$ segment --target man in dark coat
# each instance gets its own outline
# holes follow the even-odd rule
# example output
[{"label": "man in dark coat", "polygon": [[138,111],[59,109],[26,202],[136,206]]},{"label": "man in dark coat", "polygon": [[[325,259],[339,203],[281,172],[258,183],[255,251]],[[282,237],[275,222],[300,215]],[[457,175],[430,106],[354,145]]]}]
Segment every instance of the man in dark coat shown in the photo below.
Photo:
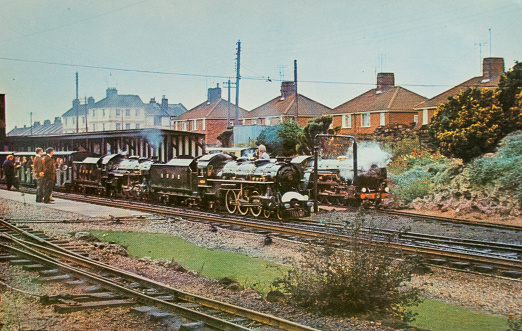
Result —
[{"label": "man in dark coat", "polygon": [[17,190],[19,188],[18,181],[15,175],[15,171],[14,156],[12,155],[8,155],[2,166],[5,176],[7,188],[9,190],[11,190],[11,186],[12,187]]},{"label": "man in dark coat", "polygon": [[33,172],[34,170],[34,177],[36,178],[37,184],[36,202],[43,202],[44,192],[44,176],[43,159],[42,154],[43,156],[43,149],[39,147],[35,150],[36,155],[34,159]]},{"label": "man in dark coat", "polygon": [[44,191],[43,195],[44,203],[51,203],[51,196],[55,183],[56,178],[55,165],[54,161],[52,157],[54,153],[54,149],[50,147],[46,149],[46,154],[43,158],[44,186]]}]

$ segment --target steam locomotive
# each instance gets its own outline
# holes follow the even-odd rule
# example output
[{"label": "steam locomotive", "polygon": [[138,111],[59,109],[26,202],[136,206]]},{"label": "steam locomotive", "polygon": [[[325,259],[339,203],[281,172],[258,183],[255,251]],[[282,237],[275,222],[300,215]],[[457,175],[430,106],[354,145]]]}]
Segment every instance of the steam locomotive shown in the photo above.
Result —
[{"label": "steam locomotive", "polygon": [[[374,165],[367,171],[358,168],[357,177],[349,160],[341,158],[334,160],[319,159],[317,178],[314,172],[314,160],[312,156],[303,155],[288,159],[256,160],[246,157],[237,157],[222,153],[209,154],[198,157],[179,156],[166,163],[134,156],[129,157],[119,154],[99,156],[85,152],[55,152],[54,156],[57,162],[58,187],[71,191],[121,197],[132,199],[143,199],[159,201],[165,204],[196,206],[212,210],[222,209],[230,214],[249,215],[280,219],[304,217],[310,215],[316,183],[319,203],[359,206],[378,205],[389,193],[386,180],[386,168],[380,168]],[[28,161],[19,170],[19,178],[23,179],[22,185],[30,185],[34,182],[30,165],[31,155],[24,155]]]}]

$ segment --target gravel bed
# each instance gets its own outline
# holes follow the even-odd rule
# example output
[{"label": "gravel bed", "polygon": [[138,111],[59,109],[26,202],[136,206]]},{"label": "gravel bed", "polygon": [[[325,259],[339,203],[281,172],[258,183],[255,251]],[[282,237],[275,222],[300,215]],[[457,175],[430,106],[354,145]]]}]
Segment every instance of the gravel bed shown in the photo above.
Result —
[{"label": "gravel bed", "polygon": [[[231,251],[269,260],[279,263],[284,263],[286,258],[299,258],[299,244],[282,239],[274,238],[273,245],[263,246],[263,236],[220,229],[216,232],[210,232],[208,225],[172,219],[161,219],[153,217],[148,220],[126,221],[119,224],[103,221],[64,224],[60,223],[47,223],[29,224],[32,228],[42,230],[50,236],[58,238],[70,238],[72,232],[87,230],[116,230],[167,233],[181,237],[197,245],[211,249]],[[182,290],[253,309],[285,318],[323,330],[392,330],[378,323],[364,322],[353,319],[332,318],[317,316],[280,303],[272,303],[265,300],[258,294],[250,289],[235,291],[223,287],[215,280],[199,277],[192,273],[183,273],[151,261],[139,260],[112,254],[105,254],[98,250],[96,254],[103,260],[117,266],[169,284]],[[413,285],[430,284],[424,287],[427,297],[436,299],[471,310],[505,317],[509,313],[522,314],[522,282],[505,279],[484,277],[434,268],[431,274],[414,276]],[[4,217],[29,218],[46,214],[46,218],[65,219],[89,219],[72,213],[48,209],[44,207],[26,205],[0,199],[0,212]],[[90,319],[113,321],[120,319],[131,326],[133,322],[123,311],[120,316],[110,310],[106,312],[97,311],[81,312],[88,315]],[[58,315],[60,321],[66,329],[77,330],[87,329],[76,319],[66,315]],[[35,320],[54,313],[28,305],[28,314],[35,314]],[[322,217],[345,220],[353,216],[349,213],[334,212],[321,215]],[[2,303],[12,294],[1,287]],[[7,309],[3,306],[0,316],[7,316]],[[391,217],[387,222],[397,221]],[[112,329],[98,326],[97,329]]]}]

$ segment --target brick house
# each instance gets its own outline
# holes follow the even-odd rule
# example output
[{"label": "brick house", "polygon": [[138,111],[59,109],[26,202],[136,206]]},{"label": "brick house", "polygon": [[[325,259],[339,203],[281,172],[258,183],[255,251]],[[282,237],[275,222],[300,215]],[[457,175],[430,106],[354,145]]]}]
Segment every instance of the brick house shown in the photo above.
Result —
[{"label": "brick house", "polygon": [[[246,114],[242,119],[243,125],[276,125],[285,121],[295,120],[296,112],[296,103],[294,82],[287,81],[282,83],[281,88],[281,95],[254,109]],[[297,105],[297,111],[298,123],[302,126],[306,125],[310,119],[327,114],[332,109],[300,94],[298,94]]]},{"label": "brick house", "polygon": [[[221,89],[219,85],[215,88],[208,88],[208,99],[201,104],[178,116],[173,122],[173,129],[178,130],[202,133],[206,134],[206,142],[208,146],[214,146],[218,144],[217,136],[229,127],[234,126],[235,110],[235,105],[221,98]],[[243,117],[247,114],[246,110],[239,108],[239,118]],[[227,126],[227,120],[231,121]],[[230,115],[228,112],[230,108]]]},{"label": "brick house", "polygon": [[449,96],[456,96],[459,92],[468,88],[477,88],[496,89],[500,81],[500,77],[504,74],[504,58],[483,58],[483,72],[482,76],[474,77],[462,83],[443,92],[442,93],[415,106],[415,110],[417,110],[419,116],[422,120],[420,124],[425,125],[429,124],[439,104],[447,102]]},{"label": "brick house", "polygon": [[377,78],[377,84],[376,88],[370,90],[331,110],[330,113],[333,117],[332,127],[337,128],[341,128],[339,134],[345,134],[349,135],[360,134],[373,134],[375,130],[379,127],[391,124],[402,124],[409,125],[414,122],[418,122],[418,111],[413,108],[427,98],[399,86],[395,86],[394,73],[378,73]]}]

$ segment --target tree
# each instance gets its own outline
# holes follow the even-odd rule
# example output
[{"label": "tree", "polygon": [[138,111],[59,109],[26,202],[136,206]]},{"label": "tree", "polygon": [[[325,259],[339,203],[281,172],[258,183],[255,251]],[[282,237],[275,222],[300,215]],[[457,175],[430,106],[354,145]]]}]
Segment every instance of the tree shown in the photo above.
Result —
[{"label": "tree", "polygon": [[298,154],[312,154],[314,150],[314,139],[317,134],[333,133],[329,128],[333,120],[332,116],[327,115],[323,116],[309,120],[307,124],[302,131],[298,136],[299,143],[297,149]]},{"label": "tree", "polygon": [[521,101],[522,97],[522,63],[517,61],[512,69],[508,71],[505,75],[500,78],[499,87],[500,92],[499,99],[505,114],[506,124],[503,130],[503,134],[506,135],[514,131],[522,129]]},{"label": "tree", "polygon": [[221,143],[223,148],[224,147],[231,147],[231,140],[233,133],[233,131],[231,130],[226,130],[222,132],[217,136],[217,138]]},{"label": "tree", "polygon": [[429,127],[430,140],[439,150],[445,156],[462,158],[466,162],[484,153],[493,152],[497,144],[503,136],[503,130],[506,124],[503,110],[498,99],[501,91],[473,88],[461,91],[456,97],[450,97],[447,103],[439,105],[431,123]]},{"label": "tree", "polygon": [[296,154],[296,147],[298,144],[298,136],[302,129],[299,127],[298,122],[284,122],[280,124],[266,128],[260,134],[257,139],[256,143],[265,145],[271,154],[282,156],[290,156]]}]

